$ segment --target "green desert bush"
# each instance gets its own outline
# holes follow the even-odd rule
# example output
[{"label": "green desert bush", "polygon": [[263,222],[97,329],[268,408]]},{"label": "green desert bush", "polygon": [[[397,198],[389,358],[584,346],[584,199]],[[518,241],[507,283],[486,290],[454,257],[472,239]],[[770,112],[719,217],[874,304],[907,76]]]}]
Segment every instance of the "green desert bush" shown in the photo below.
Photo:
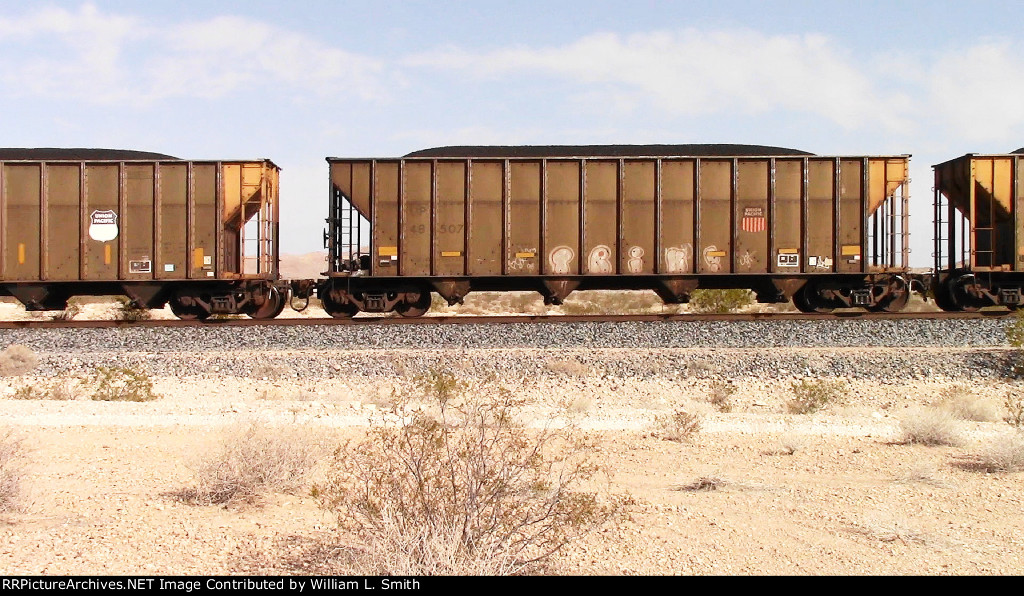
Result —
[{"label": "green desert bush", "polygon": [[97,367],[91,381],[93,388],[91,399],[98,401],[120,401],[143,402],[156,400],[160,397],[154,392],[153,383],[146,371],[130,367]]},{"label": "green desert bush", "polygon": [[742,289],[728,289],[724,290],[710,289],[699,289],[692,292],[689,303],[692,312],[718,314],[734,312],[754,302],[753,294],[748,290]]},{"label": "green desert bush", "polygon": [[151,318],[151,312],[147,309],[141,307],[131,299],[123,296],[116,297],[115,310],[115,316],[116,320],[125,321],[134,321],[147,320]]}]

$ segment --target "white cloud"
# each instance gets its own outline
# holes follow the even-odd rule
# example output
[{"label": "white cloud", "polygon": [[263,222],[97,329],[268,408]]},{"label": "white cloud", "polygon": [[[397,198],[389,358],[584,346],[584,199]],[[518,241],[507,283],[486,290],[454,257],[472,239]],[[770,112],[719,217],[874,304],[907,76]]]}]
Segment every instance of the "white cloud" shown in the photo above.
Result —
[{"label": "white cloud", "polygon": [[1024,117],[1024,46],[1006,41],[985,41],[968,48],[942,53],[931,67],[927,90],[930,101],[929,110],[934,114],[930,124],[941,126],[942,132],[962,136],[972,142],[993,141],[1010,142],[1014,140],[1019,144],[1003,150],[1010,150],[1019,145]]},{"label": "white cloud", "polygon": [[[477,54],[464,49],[452,48],[408,57],[406,65],[465,71],[485,79],[520,74],[525,76],[546,75],[578,85],[600,86],[621,105],[652,106],[667,113],[696,115],[734,111],[745,114],[758,114],[780,109],[815,113],[849,130],[869,125],[894,130],[904,130],[909,124],[910,98],[878,81],[882,75],[859,63],[823,35],[769,35],[747,30],[707,32],[691,29],[676,32],[656,32],[622,36],[611,33],[590,35],[563,46],[544,48],[512,48]],[[599,102],[602,93],[588,89],[584,94]]]},{"label": "white cloud", "polygon": [[42,9],[19,17],[0,17],[0,50],[11,56],[34,56],[9,59],[0,68],[0,85],[5,95],[67,99],[105,104],[137,104],[177,97],[219,98],[235,93],[275,93],[283,91],[294,96],[329,95],[343,89],[363,99],[378,98],[385,92],[379,81],[384,66],[380,61],[334,48],[299,34],[251,19],[239,17],[219,17],[207,20],[166,25],[137,18],[102,13],[90,4],[75,11],[55,8]]}]

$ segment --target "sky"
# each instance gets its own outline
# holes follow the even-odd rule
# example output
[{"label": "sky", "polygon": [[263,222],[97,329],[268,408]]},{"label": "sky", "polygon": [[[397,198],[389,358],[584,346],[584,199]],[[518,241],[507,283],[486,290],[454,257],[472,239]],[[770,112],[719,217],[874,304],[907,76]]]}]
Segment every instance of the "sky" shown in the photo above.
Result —
[{"label": "sky", "polygon": [[823,155],[911,155],[911,265],[931,265],[932,165],[968,153],[1005,153],[1024,146],[1024,1],[673,1],[396,1],[142,1],[31,2],[0,0],[0,129],[7,147],[104,147],[154,151],[189,159],[271,159],[282,168],[281,252],[302,253],[321,250],[328,194],[326,157],[396,157],[421,148],[457,144],[581,144],[740,143],[791,147]]}]

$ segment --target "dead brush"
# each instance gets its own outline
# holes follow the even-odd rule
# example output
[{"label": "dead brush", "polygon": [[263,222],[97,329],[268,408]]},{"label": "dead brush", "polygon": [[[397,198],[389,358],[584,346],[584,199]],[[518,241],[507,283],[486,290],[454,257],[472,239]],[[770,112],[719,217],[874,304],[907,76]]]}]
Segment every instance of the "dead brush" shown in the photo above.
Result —
[{"label": "dead brush", "polygon": [[731,412],[734,407],[732,400],[732,396],[736,393],[737,389],[733,384],[721,381],[715,381],[710,386],[707,393],[707,401],[720,412],[725,413]]},{"label": "dead brush", "polygon": [[1024,394],[1016,391],[1010,391],[1005,395],[1004,406],[1007,414],[1002,418],[1005,422],[1019,431],[1024,429]]},{"label": "dead brush", "polygon": [[[446,371],[431,370],[420,379],[418,395],[404,397],[373,421],[367,438],[336,450],[327,482],[315,488],[324,508],[336,515],[341,529],[354,535],[361,543],[362,555],[355,564],[360,573],[417,575],[520,574],[539,570],[567,544],[610,518],[622,503],[602,504],[596,494],[580,491],[580,485],[592,479],[598,470],[587,459],[593,447],[572,430],[550,426],[534,431],[518,425],[516,415],[524,402],[493,382],[460,379]],[[430,408],[413,407],[412,402],[430,404]]]},{"label": "dead brush", "polygon": [[906,444],[917,444],[933,446],[954,446],[960,443],[960,433],[953,415],[946,410],[934,407],[912,409],[903,416],[900,422],[901,434],[901,441]]},{"label": "dead brush", "polygon": [[683,408],[678,408],[670,414],[658,417],[655,421],[655,435],[668,441],[683,442],[690,440],[700,431],[703,417],[699,413]]},{"label": "dead brush", "polygon": [[20,344],[10,344],[0,354],[0,376],[17,376],[26,374],[36,368],[39,363],[39,357],[29,348]]},{"label": "dead brush", "polygon": [[1017,432],[1006,434],[990,441],[974,458],[973,468],[989,472],[1006,472],[1011,473],[1024,471],[1024,434]]},{"label": "dead brush", "polygon": [[12,396],[13,399],[22,400],[40,400],[69,401],[77,399],[78,393],[75,381],[71,380],[58,378],[59,379],[37,379],[30,383],[18,387]]},{"label": "dead brush", "polygon": [[195,468],[196,486],[181,493],[183,500],[195,504],[256,504],[270,493],[295,491],[300,488],[319,458],[319,449],[309,435],[297,429],[281,429],[254,422],[247,425],[230,427],[223,432],[219,448]]},{"label": "dead brush", "polygon": [[991,422],[999,419],[998,406],[990,400],[979,397],[966,385],[959,384],[946,388],[941,392],[939,405],[953,414],[958,419],[984,422]]},{"label": "dead brush", "polygon": [[786,402],[786,411],[791,414],[809,414],[819,411],[827,405],[841,400],[846,391],[846,384],[839,381],[823,379],[811,379],[805,378],[791,384],[791,390],[793,394],[793,398]]},{"label": "dead brush", "polygon": [[0,512],[18,511],[21,507],[24,494],[23,487],[25,473],[24,464],[26,453],[22,438],[18,436],[10,429],[1,429],[0,434]]}]

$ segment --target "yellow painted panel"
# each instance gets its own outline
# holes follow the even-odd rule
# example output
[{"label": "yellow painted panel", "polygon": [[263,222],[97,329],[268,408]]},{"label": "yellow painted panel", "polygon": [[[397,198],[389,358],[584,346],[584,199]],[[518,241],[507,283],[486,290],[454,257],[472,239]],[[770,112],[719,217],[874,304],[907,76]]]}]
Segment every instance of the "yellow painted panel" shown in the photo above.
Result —
[{"label": "yellow painted panel", "polygon": [[398,246],[383,246],[378,248],[378,256],[398,256]]},{"label": "yellow painted panel", "polygon": [[861,251],[860,246],[856,245],[842,245],[842,255],[847,256],[860,255]]}]

